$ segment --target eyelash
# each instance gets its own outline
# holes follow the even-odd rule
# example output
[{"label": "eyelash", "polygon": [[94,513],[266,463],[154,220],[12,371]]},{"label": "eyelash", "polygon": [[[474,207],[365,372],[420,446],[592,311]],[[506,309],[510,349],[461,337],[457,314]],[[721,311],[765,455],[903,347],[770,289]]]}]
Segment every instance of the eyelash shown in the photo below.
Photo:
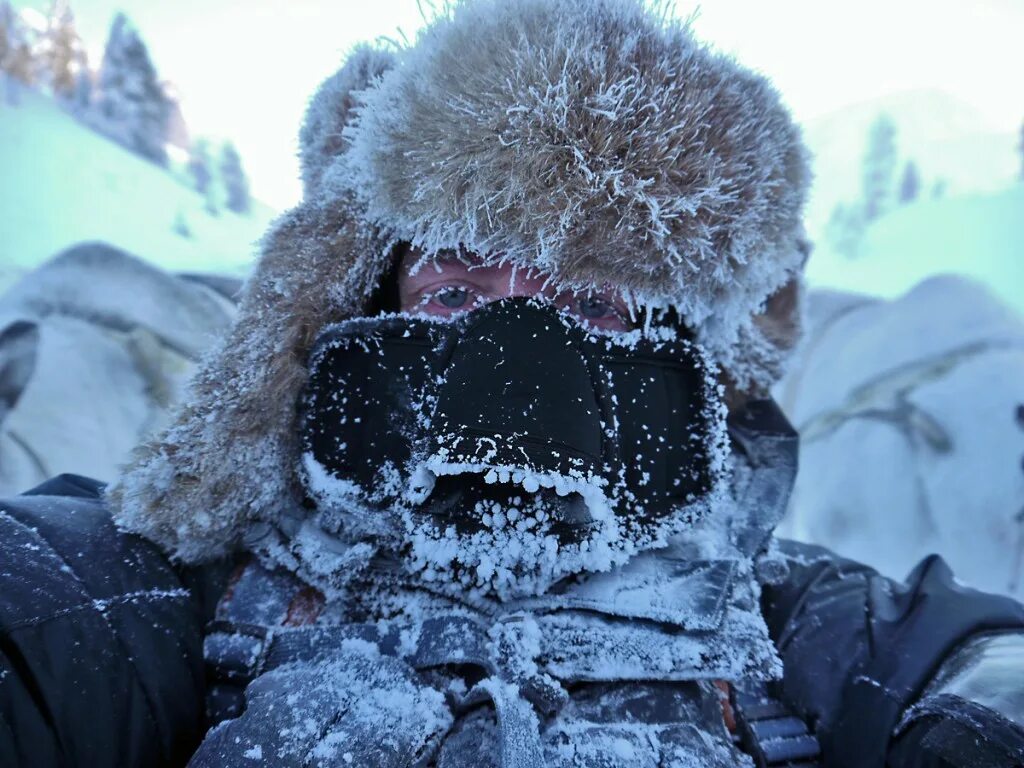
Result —
[{"label": "eyelash", "polygon": [[[613,316],[630,326],[634,323],[632,319],[617,306],[615,302],[602,294],[592,296],[573,296],[567,303],[559,303],[558,306],[568,309],[588,322],[599,322]],[[467,299],[465,303],[457,307],[440,306],[447,310],[462,311],[482,303],[483,296],[477,287],[457,282],[453,282],[424,288],[420,294],[419,305],[424,306],[428,305],[441,295],[450,290],[464,290],[467,294]],[[607,308],[610,314],[606,317],[594,318],[588,318],[582,314],[577,305],[582,301],[588,299],[595,299],[603,303]]]}]

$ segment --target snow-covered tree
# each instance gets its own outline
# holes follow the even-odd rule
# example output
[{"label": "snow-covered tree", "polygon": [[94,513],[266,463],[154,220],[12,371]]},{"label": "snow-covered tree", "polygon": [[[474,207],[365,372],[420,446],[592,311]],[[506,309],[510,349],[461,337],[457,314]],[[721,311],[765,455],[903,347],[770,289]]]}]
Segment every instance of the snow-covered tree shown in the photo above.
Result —
[{"label": "snow-covered tree", "polygon": [[839,203],[833,210],[825,229],[825,240],[835,252],[852,259],[858,257],[865,228],[865,220],[861,206]]},{"label": "snow-covered tree", "polygon": [[221,149],[219,164],[219,170],[226,197],[225,204],[228,209],[237,213],[244,214],[249,212],[251,208],[251,199],[248,180],[242,166],[240,157],[232,142],[225,142]]},{"label": "snow-covered tree", "polygon": [[0,4],[0,67],[5,64],[12,48],[13,28],[15,18],[13,8],[7,0],[3,0]]},{"label": "snow-covered tree", "polygon": [[112,25],[99,74],[98,92],[95,109],[97,127],[112,138],[140,155],[161,165],[167,165],[167,156],[165,145],[167,140],[170,104],[161,86],[147,49],[138,33],[123,14],[118,14]]},{"label": "snow-covered tree", "polygon": [[212,176],[210,165],[209,141],[201,138],[193,142],[190,147],[187,168],[189,175],[192,180],[194,188],[201,194],[205,194],[209,188]]},{"label": "snow-covered tree", "polygon": [[36,64],[33,52],[32,37],[29,30],[7,0],[1,0],[0,5],[0,84],[4,92],[5,101],[12,104],[17,103],[20,87],[34,84]]},{"label": "snow-covered tree", "polygon": [[916,165],[913,161],[909,161],[905,164],[900,183],[898,197],[900,204],[907,204],[912,202],[920,196],[921,188],[921,179]]},{"label": "snow-covered tree", "polygon": [[871,222],[883,214],[893,199],[897,160],[896,139],[896,125],[890,116],[882,114],[873,124],[869,132],[868,145],[863,164],[863,179],[862,196],[864,217],[867,222]]},{"label": "snow-covered tree", "polygon": [[55,95],[66,97],[73,97],[77,86],[76,80],[79,71],[86,68],[86,55],[75,25],[74,17],[66,0],[54,0],[47,17],[47,27],[40,44],[40,67],[43,78],[51,87]]},{"label": "snow-covered tree", "polygon": [[70,98],[70,108],[73,113],[77,115],[84,116],[89,112],[93,105],[92,101],[93,97],[94,85],[93,74],[87,66],[83,66],[75,75],[75,86]]}]

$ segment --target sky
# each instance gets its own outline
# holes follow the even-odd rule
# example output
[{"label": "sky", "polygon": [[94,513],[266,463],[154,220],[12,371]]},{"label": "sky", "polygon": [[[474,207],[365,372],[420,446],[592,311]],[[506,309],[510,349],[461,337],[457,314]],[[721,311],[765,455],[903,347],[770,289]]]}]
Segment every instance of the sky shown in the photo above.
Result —
[{"label": "sky", "polygon": [[[1019,78],[1024,66],[1024,0],[703,0],[676,0],[676,13],[684,18],[698,13],[693,23],[698,36],[772,78],[799,121],[812,120],[850,105],[910,89],[942,89],[971,105],[989,120],[994,131],[1015,131],[1024,117],[1024,93]],[[305,105],[320,81],[336,70],[355,42],[380,38],[412,39],[423,23],[417,0],[123,0],[69,0],[82,35],[98,63],[110,21],[119,9],[127,13],[142,33],[160,75],[178,86],[192,134],[231,138],[240,149],[255,195],[277,209],[290,207],[301,197],[296,139]],[[50,0],[15,0],[14,6],[46,10]]]}]

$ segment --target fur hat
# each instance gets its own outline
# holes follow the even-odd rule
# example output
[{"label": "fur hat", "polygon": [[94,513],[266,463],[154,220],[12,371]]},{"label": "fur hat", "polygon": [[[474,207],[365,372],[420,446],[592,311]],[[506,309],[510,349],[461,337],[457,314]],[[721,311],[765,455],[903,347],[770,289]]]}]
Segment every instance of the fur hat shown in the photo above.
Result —
[{"label": "fur hat", "polygon": [[395,245],[406,242],[428,253],[461,248],[550,272],[564,288],[613,283],[637,306],[675,308],[741,391],[768,387],[796,333],[797,301],[781,301],[782,316],[765,315],[766,300],[784,287],[795,297],[803,258],[801,214],[809,179],[807,158],[798,131],[769,81],[696,42],[687,27],[636,0],[471,0],[454,4],[422,32],[413,46],[395,51],[360,46],[314,96],[301,135],[304,199],[268,232],[232,332],[204,362],[173,425],[154,442],[141,446],[109,497],[121,526],[151,538],[184,561],[202,560],[230,550],[253,520],[271,521],[300,500],[295,406],[311,341],[323,325],[361,313],[390,266]]}]

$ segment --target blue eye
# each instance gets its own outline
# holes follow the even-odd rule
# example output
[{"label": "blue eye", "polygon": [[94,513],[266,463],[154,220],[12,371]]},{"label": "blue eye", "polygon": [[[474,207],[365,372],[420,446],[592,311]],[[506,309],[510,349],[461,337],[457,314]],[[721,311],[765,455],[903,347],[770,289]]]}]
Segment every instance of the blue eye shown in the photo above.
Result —
[{"label": "blue eye", "polygon": [[435,293],[434,297],[442,306],[453,309],[462,307],[466,304],[469,295],[467,289],[455,286],[450,286],[442,289]]},{"label": "blue eye", "polygon": [[596,297],[586,297],[578,300],[578,311],[581,316],[590,319],[602,319],[608,316],[612,310],[609,304],[605,301]]}]

